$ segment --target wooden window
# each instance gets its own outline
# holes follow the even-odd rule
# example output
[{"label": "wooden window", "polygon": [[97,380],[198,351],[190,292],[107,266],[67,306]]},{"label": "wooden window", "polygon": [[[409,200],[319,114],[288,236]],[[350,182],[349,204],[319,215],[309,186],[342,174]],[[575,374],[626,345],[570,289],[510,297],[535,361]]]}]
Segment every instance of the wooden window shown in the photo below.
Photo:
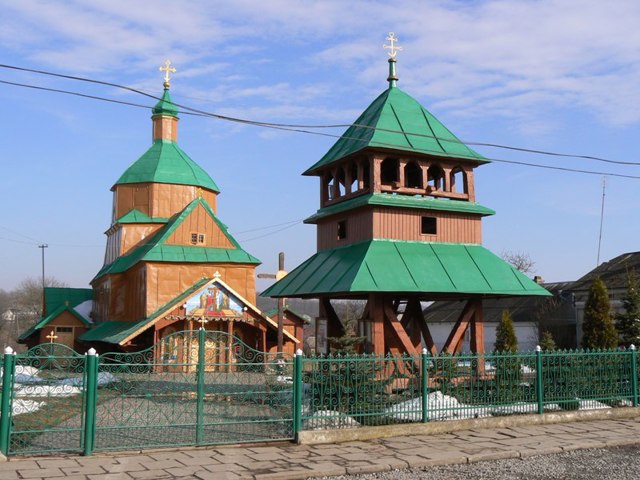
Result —
[{"label": "wooden window", "polygon": [[339,221],[337,224],[337,238],[338,240],[345,239],[347,236],[347,229],[346,220],[342,220],[344,221]]},{"label": "wooden window", "polygon": [[194,232],[195,233],[191,233],[191,244],[195,245],[198,244],[204,244],[206,239],[205,234]]},{"label": "wooden window", "polygon": [[62,326],[58,326],[55,329],[57,334],[58,333],[72,333],[73,331],[73,327]]},{"label": "wooden window", "polygon": [[421,233],[424,235],[437,235],[437,219],[434,217],[429,217],[423,216],[421,219]]}]

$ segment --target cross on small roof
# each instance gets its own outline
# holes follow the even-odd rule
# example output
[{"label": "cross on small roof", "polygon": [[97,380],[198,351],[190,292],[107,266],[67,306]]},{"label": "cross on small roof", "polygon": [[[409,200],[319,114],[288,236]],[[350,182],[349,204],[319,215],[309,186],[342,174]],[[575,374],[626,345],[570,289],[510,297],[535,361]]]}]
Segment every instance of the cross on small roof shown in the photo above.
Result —
[{"label": "cross on small roof", "polygon": [[394,32],[389,32],[389,36],[385,38],[390,42],[390,45],[384,45],[383,43],[383,48],[389,50],[388,54],[390,58],[395,59],[398,51],[400,51],[404,48],[398,45],[395,45],[395,42],[399,41],[397,37],[396,38]]},{"label": "cross on small roof", "polygon": [[54,339],[55,341],[58,337],[55,333],[53,329],[50,334],[45,337],[46,338],[50,340],[50,343],[54,343]]},{"label": "cross on small roof", "polygon": [[164,78],[164,85],[165,89],[170,87],[170,73],[174,73],[176,72],[176,68],[171,66],[171,62],[168,58],[164,63],[164,66],[160,66],[158,70],[166,72],[165,73]]}]

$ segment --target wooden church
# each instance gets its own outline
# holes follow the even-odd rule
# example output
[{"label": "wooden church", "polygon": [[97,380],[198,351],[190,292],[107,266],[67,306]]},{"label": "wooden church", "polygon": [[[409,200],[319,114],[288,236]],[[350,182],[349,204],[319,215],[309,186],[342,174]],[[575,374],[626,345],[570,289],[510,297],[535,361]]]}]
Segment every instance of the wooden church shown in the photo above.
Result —
[{"label": "wooden church", "polygon": [[[163,95],[152,111],[152,146],[120,176],[113,186],[113,206],[110,227],[106,230],[107,244],[103,266],[91,282],[92,289],[46,289],[45,296],[54,295],[56,301],[47,298],[43,318],[19,339],[31,346],[50,338],[81,350],[91,344],[100,351],[121,350],[140,350],[155,344],[167,335],[184,330],[196,330],[202,325],[208,330],[223,331],[238,338],[250,347],[262,351],[276,350],[278,323],[256,307],[255,269],[261,262],[242,248],[216,215],[216,203],[220,189],[209,175],[178,146],[178,110],[170,95],[169,71],[175,71],[167,62]],[[302,328],[294,322],[284,326],[284,351],[292,353],[302,344]],[[81,300],[85,301],[92,297],[91,307],[80,312],[75,309]]]},{"label": "wooden church", "polygon": [[[468,331],[472,350],[479,353],[484,351],[482,299],[515,295],[550,295],[546,290],[482,246],[482,218],[496,212],[475,202],[474,169],[489,161],[464,144],[417,101],[397,87],[395,37],[390,33],[388,88],[379,95],[320,160],[303,173],[320,178],[320,209],[304,222],[317,225],[317,253],[264,292],[265,296],[278,297],[319,298],[321,311],[316,334],[322,345],[324,336],[338,336],[343,332],[342,323],[330,301],[338,299],[357,299],[367,301],[359,324],[359,334],[366,338],[364,351],[379,354],[419,353],[425,347],[434,355],[440,350],[450,353],[458,352]],[[444,346],[435,346],[420,303],[443,299],[467,302]]]}]

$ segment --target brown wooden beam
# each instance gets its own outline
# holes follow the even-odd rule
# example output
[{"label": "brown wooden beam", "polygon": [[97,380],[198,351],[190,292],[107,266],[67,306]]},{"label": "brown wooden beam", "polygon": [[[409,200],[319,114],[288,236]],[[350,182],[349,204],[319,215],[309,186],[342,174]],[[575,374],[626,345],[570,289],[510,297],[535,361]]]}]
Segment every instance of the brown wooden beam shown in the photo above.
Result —
[{"label": "brown wooden beam", "polygon": [[385,319],[390,327],[391,332],[393,333],[397,342],[402,349],[404,349],[404,353],[416,356],[417,352],[409,337],[398,319],[395,312],[393,311],[392,304],[385,302],[383,306],[385,315]]},{"label": "brown wooden beam", "polygon": [[332,305],[329,298],[323,297],[321,300],[321,304],[324,309],[327,319],[327,337],[339,337],[345,335],[345,330],[343,325],[340,319]]},{"label": "brown wooden beam", "polygon": [[449,335],[442,350],[445,353],[451,354],[455,353],[462,342],[466,331],[469,326],[470,322],[475,310],[475,304],[474,300],[468,300],[461,314]]}]

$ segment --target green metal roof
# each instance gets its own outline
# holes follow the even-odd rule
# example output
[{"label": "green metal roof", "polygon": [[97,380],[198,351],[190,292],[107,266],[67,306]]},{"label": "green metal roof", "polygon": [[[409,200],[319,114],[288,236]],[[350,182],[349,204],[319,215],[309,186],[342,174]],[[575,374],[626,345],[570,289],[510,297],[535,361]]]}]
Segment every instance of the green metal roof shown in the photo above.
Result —
[{"label": "green metal roof", "polygon": [[[183,211],[175,215],[159,230],[142,245],[126,255],[119,257],[110,264],[103,266],[94,279],[95,280],[106,274],[124,272],[141,261],[153,262],[200,263],[227,263],[260,264],[260,260],[246,252],[227,230],[226,226],[220,221],[204,198],[196,198]],[[175,230],[198,205],[202,205],[208,214],[213,219],[235,248],[214,248],[178,245],[169,245],[163,244]]]},{"label": "green metal roof", "polygon": [[74,307],[88,300],[92,300],[93,296],[93,290],[85,288],[50,287],[45,287],[44,291],[45,301],[45,312],[51,312],[61,306],[65,306]]},{"label": "green metal roof", "polygon": [[370,240],[346,246],[324,250],[315,254],[282,279],[263,292],[262,296],[279,297],[310,297],[329,294],[362,294],[370,292],[391,293],[420,293],[426,296],[467,295],[500,296],[513,295],[550,295],[548,292],[509,264],[480,245],[470,244],[434,243],[384,240]]},{"label": "green metal roof", "polygon": [[132,210],[123,215],[115,221],[118,223],[127,224],[132,223],[167,223],[168,218],[158,217],[150,217],[137,209],[132,209]]},{"label": "green metal roof", "polygon": [[92,324],[72,307],[65,305],[60,305],[43,318],[42,318],[31,327],[21,334],[18,338],[20,342],[25,340],[39,330],[45,327],[50,322],[66,311],[68,311],[84,324],[85,326],[90,327]]},{"label": "green metal roof", "polygon": [[315,223],[319,220],[342,212],[369,205],[392,207],[415,208],[419,209],[468,213],[486,216],[495,214],[495,211],[474,202],[442,199],[429,197],[413,196],[390,194],[368,194],[355,197],[351,199],[326,207],[320,209],[313,215],[304,220],[304,223]]},{"label": "green metal roof", "polygon": [[168,88],[165,88],[163,94],[161,98],[152,110],[153,115],[164,115],[176,117],[178,116],[178,109],[172,101]]},{"label": "green metal roof", "polygon": [[136,161],[129,167],[117,181],[115,185],[135,183],[144,183],[148,182],[197,186],[219,192],[219,188],[209,175],[188,156],[175,142],[160,139],[154,141],[151,147]]},{"label": "green metal roof", "polygon": [[315,174],[317,169],[328,165],[342,158],[368,147],[373,147],[471,160],[480,163],[487,163],[487,159],[464,144],[416,100],[397,87],[391,87],[378,96],[373,102],[320,160],[306,171],[305,175]]},{"label": "green metal roof", "polygon": [[120,341],[136,331],[146,323],[148,322],[148,319],[144,319],[136,322],[120,321],[108,321],[100,323],[93,328],[80,335],[79,340],[86,341],[96,341],[114,344],[119,344]]}]

